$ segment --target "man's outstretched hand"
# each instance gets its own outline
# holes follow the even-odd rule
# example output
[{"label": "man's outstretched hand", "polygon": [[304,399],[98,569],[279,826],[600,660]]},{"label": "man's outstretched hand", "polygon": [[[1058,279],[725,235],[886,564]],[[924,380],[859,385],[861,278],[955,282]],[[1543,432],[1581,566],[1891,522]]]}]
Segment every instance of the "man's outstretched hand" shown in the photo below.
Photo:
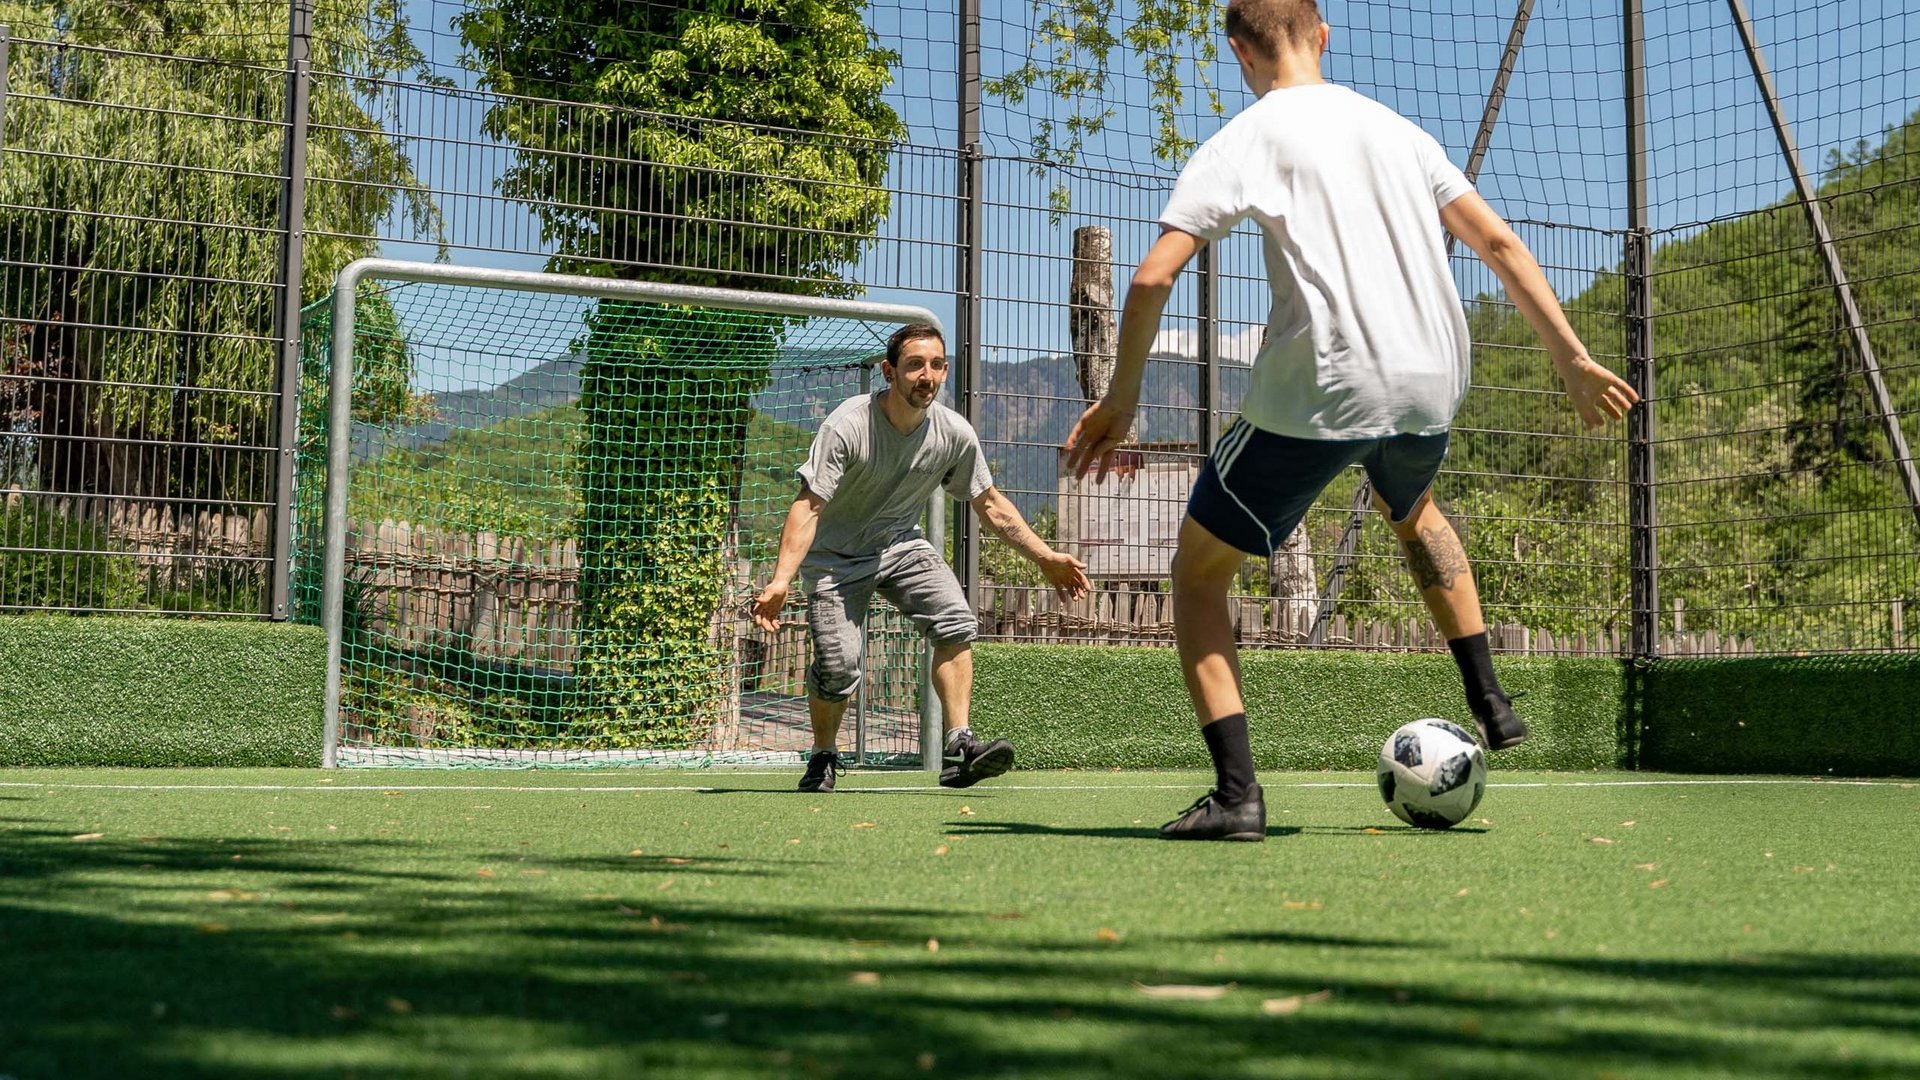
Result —
[{"label": "man's outstretched hand", "polygon": [[1064,600],[1076,600],[1086,595],[1090,588],[1090,583],[1085,573],[1085,563],[1068,554],[1056,551],[1039,560],[1038,565],[1058,596]]},{"label": "man's outstretched hand", "polygon": [[763,589],[754,602],[752,608],[753,620],[759,627],[769,632],[776,632],[778,628],[778,618],[788,597],[789,587],[786,583],[774,582]]}]

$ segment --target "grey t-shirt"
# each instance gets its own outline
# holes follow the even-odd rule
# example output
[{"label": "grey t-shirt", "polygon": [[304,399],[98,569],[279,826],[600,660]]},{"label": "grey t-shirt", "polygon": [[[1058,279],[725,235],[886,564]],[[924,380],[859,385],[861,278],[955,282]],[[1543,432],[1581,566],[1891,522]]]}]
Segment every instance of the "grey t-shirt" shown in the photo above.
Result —
[{"label": "grey t-shirt", "polygon": [[970,501],[992,487],[992,479],[976,433],[963,417],[936,401],[917,430],[902,436],[885,417],[878,392],[842,402],[823,422],[806,461],[797,470],[800,479],[824,502],[811,552],[853,558],[875,555],[896,542],[918,535],[921,516],[936,486],[942,486],[953,498]]}]

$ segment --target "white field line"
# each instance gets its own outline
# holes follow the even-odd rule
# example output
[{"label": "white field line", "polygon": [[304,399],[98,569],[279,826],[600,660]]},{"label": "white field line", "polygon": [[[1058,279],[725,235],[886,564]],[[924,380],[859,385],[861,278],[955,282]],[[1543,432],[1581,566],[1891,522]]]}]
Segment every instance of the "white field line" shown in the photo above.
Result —
[{"label": "white field line", "polygon": [[[0,789],[56,790],[306,792],[429,793],[433,792],[486,793],[638,794],[657,793],[710,793],[729,789],[716,785],[491,785],[243,784],[133,784],[0,781]],[[1606,788],[1702,786],[1822,786],[1914,788],[1913,781],[1800,778],[1731,778],[1727,779],[1670,779],[1577,781],[1489,782],[1489,788]],[[1142,790],[1192,790],[1198,782],[1182,784],[1090,784],[1080,785],[996,784],[980,794],[1002,791],[1076,792]],[[945,789],[924,785],[866,786],[841,788],[840,794],[903,793],[943,794]],[[1263,785],[1276,788],[1375,788],[1372,782],[1301,781]],[[731,776],[790,776],[785,773],[736,773]]]}]

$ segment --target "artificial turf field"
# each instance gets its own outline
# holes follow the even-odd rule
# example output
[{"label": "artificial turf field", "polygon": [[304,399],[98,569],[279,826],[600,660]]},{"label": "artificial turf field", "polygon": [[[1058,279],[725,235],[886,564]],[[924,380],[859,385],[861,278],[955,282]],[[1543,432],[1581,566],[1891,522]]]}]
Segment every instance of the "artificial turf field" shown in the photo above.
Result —
[{"label": "artificial turf field", "polygon": [[609,1077],[1920,1077],[1920,791],[1913,783],[1496,772],[1475,817],[1448,834],[1411,831],[1386,814],[1366,774],[1266,774],[1270,837],[1265,844],[1169,844],[1152,833],[1208,784],[1199,773],[1021,773],[955,793],[916,773],[853,773],[828,797],[790,791],[797,772],[0,771],[0,1077],[604,1076]]}]

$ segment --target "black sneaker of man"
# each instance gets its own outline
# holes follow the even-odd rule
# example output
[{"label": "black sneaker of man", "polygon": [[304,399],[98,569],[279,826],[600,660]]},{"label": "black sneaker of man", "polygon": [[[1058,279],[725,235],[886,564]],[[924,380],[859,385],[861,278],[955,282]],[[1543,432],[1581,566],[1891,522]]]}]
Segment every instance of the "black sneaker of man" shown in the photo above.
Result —
[{"label": "black sneaker of man", "polygon": [[951,788],[967,788],[982,780],[997,777],[1007,772],[1014,764],[1015,752],[1010,742],[1000,739],[983,742],[968,732],[960,737],[944,754],[939,784]]},{"label": "black sneaker of man", "polygon": [[831,751],[814,752],[809,758],[806,771],[798,785],[798,791],[829,793],[834,790],[837,776],[845,772],[845,766],[839,754]]},{"label": "black sneaker of man", "polygon": [[1230,806],[1220,803],[1212,790],[1201,797],[1178,818],[1160,827],[1160,838],[1171,840],[1215,840],[1253,842],[1264,841],[1266,834],[1266,815],[1262,789],[1256,784],[1250,788],[1245,799],[1238,804]]},{"label": "black sneaker of man", "polygon": [[1475,721],[1483,743],[1488,751],[1498,751],[1517,745],[1525,740],[1529,733],[1527,725],[1512,709],[1510,698],[1495,694],[1487,698],[1483,709],[1475,710]]}]

